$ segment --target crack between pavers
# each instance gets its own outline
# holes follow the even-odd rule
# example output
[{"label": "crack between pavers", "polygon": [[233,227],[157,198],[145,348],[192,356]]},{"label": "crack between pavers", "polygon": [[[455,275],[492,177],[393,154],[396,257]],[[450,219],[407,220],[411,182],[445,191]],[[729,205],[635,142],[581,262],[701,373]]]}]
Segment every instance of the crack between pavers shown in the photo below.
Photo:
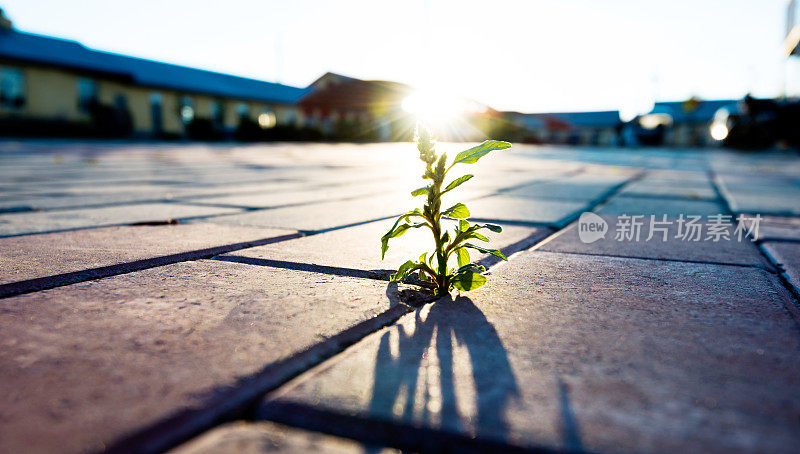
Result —
[{"label": "crack between pavers", "polygon": [[[246,212],[305,206],[328,202],[346,201],[369,198],[370,194],[341,197],[312,201],[263,206],[254,206],[207,202],[202,202],[203,198],[211,198],[243,196],[261,194],[264,190],[255,190],[242,192],[225,192],[197,195],[181,196],[172,198],[166,197],[158,197],[146,199],[128,201],[79,204],[60,207],[39,208],[34,206],[22,205],[15,207],[0,209],[0,214],[11,214],[37,212],[54,212],[68,210],[91,209],[154,203],[175,204],[181,204],[197,206],[239,209]],[[561,177],[575,176],[581,173],[582,169],[561,174],[553,179],[529,182],[501,188],[492,193],[478,198],[500,195],[506,192],[526,187],[553,181]],[[318,189],[322,190],[332,187],[346,186],[346,182],[329,185],[311,185],[306,189]],[[219,215],[197,216],[197,219],[214,217]],[[53,196],[52,198],[65,197],[69,196]],[[49,231],[35,233],[53,233]]]},{"label": "crack between pavers", "polygon": [[[0,214],[8,214],[38,212],[54,212],[68,210],[90,209],[153,203],[180,204],[225,208],[234,208],[246,211],[253,211],[298,206],[323,202],[323,201],[302,202],[288,204],[259,207],[219,203],[203,203],[194,199],[229,197],[263,194],[264,190],[254,190],[241,192],[225,192],[173,197],[156,197],[147,199],[113,202],[92,203],[69,205],[58,207],[39,208],[34,206],[22,205],[16,207],[0,209]],[[353,196],[344,198],[330,199],[325,201],[344,201],[365,196]],[[50,196],[46,194],[42,196],[54,199],[71,197],[68,195]],[[324,189],[328,187],[324,185],[312,185],[307,189]]]},{"label": "crack between pavers", "polygon": [[[450,434],[432,429],[415,428],[426,435],[422,438],[438,437],[446,442],[441,447],[448,446],[448,442],[459,444],[468,450],[477,450],[481,451],[491,448],[502,448],[506,451],[513,452],[518,449],[522,452],[565,452],[563,451],[554,451],[543,448],[520,448],[494,442]],[[364,333],[362,337],[343,347],[338,351],[298,372],[281,383],[277,383],[269,389],[265,389],[259,393],[250,393],[256,395],[251,405],[257,404],[265,395],[278,389],[293,379],[318,367],[326,361],[331,360],[369,336],[390,325],[394,324],[401,316],[411,312],[411,308],[393,320],[369,332]],[[553,228],[543,228],[543,232],[537,232],[525,239],[501,249],[512,261],[515,254],[533,248],[539,243],[546,240],[556,234]],[[236,418],[226,419],[218,418],[215,423],[199,429],[191,435],[179,440],[175,439],[173,444],[165,447],[172,447],[204,432],[222,423],[231,421]],[[598,199],[595,205],[611,197],[625,186],[641,175],[637,175],[617,186],[606,194],[602,200]],[[489,266],[487,272],[491,272],[494,267],[504,262],[488,257],[484,259]],[[301,419],[296,421],[288,421],[289,424],[305,429],[305,420]],[[396,428],[402,433],[408,433],[403,426],[388,423],[387,427]],[[343,416],[338,414],[333,414],[329,416],[336,418]],[[153,430],[159,430],[159,424],[153,425]],[[333,268],[338,273],[342,268],[328,267]],[[344,436],[352,438],[350,434],[345,432]],[[326,427],[323,420],[322,428]],[[240,408],[240,412],[245,411]]]},{"label": "crack between pavers", "polygon": [[[456,446],[460,450],[470,451],[537,452],[555,452],[546,448],[538,447],[524,447],[510,446],[496,441],[464,436],[441,430],[363,416],[343,414],[332,410],[316,408],[301,403],[273,401],[257,410],[256,419],[274,421],[296,427],[348,438],[367,443],[417,451],[434,451],[451,450]],[[557,232],[538,244],[544,244],[567,229],[565,228]],[[606,199],[610,199],[614,194],[609,194]]]},{"label": "crack between pavers", "polygon": [[[297,403],[273,401],[265,408],[258,409],[257,419],[275,422],[288,426],[349,439],[369,445],[392,448],[412,452],[430,452],[487,453],[491,452],[514,453],[567,453],[571,451],[550,448],[543,446],[531,446],[525,447],[506,443],[488,438],[480,438],[444,430],[439,430],[420,425],[342,413]],[[589,452],[581,449],[582,453]]]},{"label": "crack between pavers", "polygon": [[385,281],[393,270],[366,270],[334,266],[321,265],[317,264],[263,258],[249,257],[237,255],[226,254],[217,256],[210,258],[213,260],[268,267],[310,272],[323,274]]},{"label": "crack between pavers", "polygon": [[623,193],[618,195],[627,198],[673,201],[713,202],[717,200],[716,196],[711,198],[707,197],[698,197],[675,195],[649,194],[631,193]]},{"label": "crack between pavers", "polygon": [[541,252],[556,254],[573,255],[614,258],[647,261],[675,263],[683,263],[707,265],[725,266],[751,268],[763,270],[771,274],[777,274],[776,271],[766,264],[756,264],[734,263],[686,259],[679,259],[622,255],[603,253],[598,253],[571,251],[542,250],[541,248],[546,244],[542,244],[535,248]]},{"label": "crack between pavers", "polygon": [[211,399],[194,408],[182,410],[108,446],[103,452],[110,453],[153,453],[165,451],[223,423],[242,418],[267,393],[314,367],[335,356],[368,335],[394,323],[401,317],[411,312],[413,307],[404,305],[398,301],[387,310],[370,319],[356,324],[319,343],[313,344],[303,351],[265,366],[261,371],[242,380],[231,389],[225,388]]},{"label": "crack between pavers", "polygon": [[[643,260],[662,262],[686,263],[741,267],[749,267],[763,270],[771,274],[777,274],[778,270],[773,266],[773,262],[769,260],[764,261],[758,264],[731,263],[715,261],[684,259],[658,258],[605,253],[580,252],[576,251],[545,251],[541,249],[556,238],[565,233],[574,225],[575,221],[574,219],[558,231],[544,240],[538,243],[534,249],[544,252],[575,255],[603,257]],[[629,180],[620,185],[614,193],[609,195],[601,202],[589,210],[593,212],[607,203],[613,198],[621,193],[623,187],[644,177],[647,172],[643,171]],[[725,202],[725,198],[717,191],[717,198],[705,200],[717,202],[731,213]],[[710,185],[716,190],[713,180]]]},{"label": "crack between pavers", "polygon": [[769,243],[800,243],[800,238],[791,238],[773,237],[765,236],[755,241],[756,244]]},{"label": "crack between pavers", "polygon": [[[794,286],[786,273],[777,262],[765,248],[762,241],[757,241],[755,245],[762,256],[768,263],[775,267],[775,272],[782,289],[788,292],[787,298],[780,298],[783,302],[785,299],[784,307],[800,328],[800,290]],[[708,174],[711,180],[712,186],[720,200],[720,204],[727,213],[735,219],[736,213],[732,209],[721,187],[725,187],[719,176],[713,169],[709,169]],[[748,231],[747,235],[752,238]]]},{"label": "crack between pavers", "polygon": [[[95,225],[59,229],[11,234],[0,235],[0,239],[8,238],[59,233],[98,229],[102,228],[131,226],[144,225],[153,225],[176,224],[200,220],[232,214],[241,214],[239,213],[228,213],[222,214],[180,217],[161,219],[156,219],[118,223],[99,224]],[[283,230],[291,230],[284,227]],[[259,228],[264,226],[255,226]]]},{"label": "crack between pavers", "polygon": [[[322,343],[315,344],[308,349],[284,360],[265,366],[262,372],[250,377],[231,390],[225,392],[199,407],[182,411],[141,430],[107,447],[104,452],[159,452],[177,445],[223,422],[231,421],[245,412],[249,406],[258,402],[264,395],[326,360],[335,356],[369,335],[396,322],[402,316],[411,312],[412,307],[400,304],[396,304],[388,310],[369,320],[360,323],[339,333]],[[502,249],[509,255],[532,247],[554,230],[546,227],[544,232],[538,233]],[[321,231],[309,232],[315,234],[390,218],[395,216],[386,217]],[[617,190],[624,186],[627,182],[616,186]],[[487,263],[491,263],[492,258],[487,258]],[[488,265],[493,267],[497,262]],[[339,271],[334,267],[326,267]]]},{"label": "crack between pavers", "polygon": [[[160,452],[174,447],[223,423],[246,418],[248,411],[262,400],[264,395],[279,388],[295,378],[343,352],[368,336],[392,324],[416,308],[399,302],[371,319],[357,324],[295,355],[264,367],[262,371],[244,380],[231,389],[198,407],[178,412],[164,420],[159,421],[109,446],[104,452],[117,453],[143,453]],[[551,233],[552,228],[531,235],[500,250],[509,256],[531,247]],[[334,267],[321,267],[317,265],[317,270],[332,271],[337,274],[353,269]],[[491,256],[477,262],[489,268],[499,264]],[[310,266],[306,264],[280,261],[269,261],[269,263],[293,266]],[[247,257],[236,256],[232,261],[223,257],[211,258],[217,260],[240,262]],[[360,273],[373,273],[362,270],[354,270]],[[436,300],[431,299],[423,304],[428,304]]]},{"label": "crack between pavers", "polygon": [[[302,202],[264,207],[253,207],[224,204],[208,204],[195,202],[188,199],[217,196],[200,195],[187,197],[180,199],[154,199],[150,200],[88,205],[51,209],[40,209],[34,208],[25,211],[1,213],[6,214],[44,212],[111,207],[121,207],[146,203],[182,204],[186,205],[238,209],[241,213],[227,213],[192,216],[162,220],[139,221],[130,223],[114,223],[58,229],[4,235],[0,233],[0,239],[43,234],[59,233],[111,227],[134,225],[145,225],[151,223],[169,223],[205,220],[213,223],[214,218],[253,212],[305,206],[329,202],[357,200],[370,197],[369,195],[363,196],[356,196],[307,202]],[[295,229],[306,235],[313,235],[392,218],[400,215],[393,214],[388,216],[322,229]],[[507,191],[548,182],[554,180],[543,180],[504,187],[485,195],[471,199],[473,200],[500,195]],[[539,227],[552,226],[557,227],[557,223],[541,223],[525,221],[501,221],[511,225],[519,225]],[[572,176],[582,173],[582,168],[559,175],[559,177],[566,176]],[[236,195],[241,193],[233,193],[230,195]],[[279,226],[268,226],[277,228]]]},{"label": "crack between pavers", "polygon": [[[267,258],[250,257],[232,254],[212,256],[211,260],[230,262],[256,266],[260,266],[310,272],[323,274],[383,281],[387,281],[394,269],[376,269],[368,270],[362,269],[283,260]],[[521,240],[501,248],[500,252],[507,256],[509,256],[532,247],[553,233],[553,229],[544,227]],[[483,266],[487,269],[503,261],[491,254],[475,262],[475,264]],[[416,285],[416,281],[406,282],[406,284]]]},{"label": "crack between pavers", "polygon": [[284,235],[196,250],[155,257],[117,264],[38,278],[21,281],[0,285],[0,299],[59,287],[143,270],[181,262],[212,258],[217,255],[248,248],[281,242],[302,237],[300,232]]}]

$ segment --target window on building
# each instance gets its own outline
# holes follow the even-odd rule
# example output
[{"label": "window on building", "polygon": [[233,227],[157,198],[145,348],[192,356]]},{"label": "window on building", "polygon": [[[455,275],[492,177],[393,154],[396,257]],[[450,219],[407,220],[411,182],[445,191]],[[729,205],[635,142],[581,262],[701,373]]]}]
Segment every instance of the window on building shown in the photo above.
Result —
[{"label": "window on building", "polygon": [[0,105],[7,108],[16,109],[21,108],[25,103],[25,87],[24,74],[20,69],[4,68],[0,70]]},{"label": "window on building", "polygon": [[117,110],[122,111],[127,111],[128,107],[127,97],[123,94],[117,94],[114,99],[114,106]]},{"label": "window on building", "polygon": [[77,82],[78,94],[78,106],[79,110],[86,113],[90,113],[96,106],[98,102],[98,91],[96,82],[94,80],[86,78],[79,78]]},{"label": "window on building", "polygon": [[155,136],[159,136],[163,132],[162,111],[162,100],[163,98],[161,94],[157,92],[153,92],[150,96],[151,114],[152,128],[152,132]]},{"label": "window on building", "polygon": [[195,115],[194,102],[192,98],[188,96],[183,96],[180,101],[179,114],[182,122],[185,124],[191,123],[194,119]]},{"label": "window on building", "polygon": [[249,106],[245,103],[239,103],[237,107],[237,111],[239,116],[242,117],[249,117]]},{"label": "window on building", "polygon": [[223,102],[216,100],[212,101],[211,108],[211,117],[212,121],[217,128],[224,128],[224,119],[225,115]]}]

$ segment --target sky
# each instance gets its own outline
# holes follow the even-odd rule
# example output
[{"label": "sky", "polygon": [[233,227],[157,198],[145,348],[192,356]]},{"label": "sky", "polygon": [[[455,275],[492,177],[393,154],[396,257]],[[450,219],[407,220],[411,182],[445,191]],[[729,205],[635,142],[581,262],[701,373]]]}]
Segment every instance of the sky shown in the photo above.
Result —
[{"label": "sky", "polygon": [[0,5],[19,30],[76,40],[91,48],[304,87],[327,71],[364,79],[392,80],[472,99],[499,109],[527,112],[602,110],[621,110],[624,115],[647,110],[654,100],[679,100],[694,96],[704,99],[737,99],[748,93],[769,98],[781,94],[785,85],[788,94],[800,94],[800,62],[787,60],[782,54],[787,0],[494,0],[490,1],[420,0],[391,1],[369,0],[230,0],[213,2],[198,0],[0,0]]}]

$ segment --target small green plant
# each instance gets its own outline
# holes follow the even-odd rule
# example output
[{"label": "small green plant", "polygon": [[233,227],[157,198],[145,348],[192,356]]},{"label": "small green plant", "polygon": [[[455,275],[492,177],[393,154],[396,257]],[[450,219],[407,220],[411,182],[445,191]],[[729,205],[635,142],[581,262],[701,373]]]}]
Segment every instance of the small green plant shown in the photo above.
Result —
[{"label": "small green plant", "polygon": [[[470,215],[468,208],[461,202],[441,211],[441,197],[475,176],[468,174],[455,179],[442,188],[446,175],[457,164],[473,164],[491,151],[511,148],[511,143],[491,140],[459,153],[448,167],[446,153],[436,156],[435,144],[426,128],[417,127],[416,141],[421,160],[427,167],[421,178],[432,181],[428,185],[411,192],[411,196],[426,196],[426,201],[422,209],[417,208],[400,216],[389,231],[381,239],[382,259],[388,249],[388,243],[391,238],[398,237],[413,228],[428,228],[432,233],[436,248],[429,254],[424,252],[417,261],[410,260],[401,265],[397,271],[389,277],[391,281],[399,281],[416,271],[422,284],[432,288],[438,296],[447,295],[453,287],[459,290],[468,291],[478,288],[486,282],[486,277],[481,274],[486,268],[471,262],[468,248],[484,253],[489,253],[507,261],[500,251],[472,244],[468,240],[490,241],[478,230],[487,229],[494,232],[502,232],[502,227],[491,224],[471,224],[466,220]],[[442,217],[457,219],[458,223],[453,232],[442,230]],[[448,268],[448,260],[455,254],[458,268]]]}]

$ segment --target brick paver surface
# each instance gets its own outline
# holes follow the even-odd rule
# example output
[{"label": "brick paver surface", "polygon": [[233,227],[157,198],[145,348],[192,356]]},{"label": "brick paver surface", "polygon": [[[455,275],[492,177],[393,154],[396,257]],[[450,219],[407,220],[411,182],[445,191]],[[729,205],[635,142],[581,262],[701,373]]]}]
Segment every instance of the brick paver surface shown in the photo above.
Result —
[{"label": "brick paver surface", "polygon": [[[392,240],[386,259],[380,260],[380,238],[395,216],[422,202],[408,193],[422,184],[416,150],[412,144],[136,144],[0,141],[0,452],[162,452],[393,452],[398,449],[466,451],[528,449],[613,452],[795,452],[800,440],[800,314],[797,301],[800,236],[800,158],[796,152],[733,153],[724,150],[616,149],[519,145],[457,170],[477,176],[449,195],[445,203],[466,202],[474,219],[502,224],[505,232],[488,236],[511,257],[508,263],[473,254],[490,268],[486,287],[434,302],[412,283],[390,285],[385,276],[400,263],[432,248],[423,229]],[[758,216],[761,228],[737,238],[737,221]],[[687,236],[682,218],[699,215],[695,233]],[[638,241],[625,226],[632,218],[642,221]],[[450,157],[466,145],[438,144]],[[593,232],[578,219],[594,220]]]}]

